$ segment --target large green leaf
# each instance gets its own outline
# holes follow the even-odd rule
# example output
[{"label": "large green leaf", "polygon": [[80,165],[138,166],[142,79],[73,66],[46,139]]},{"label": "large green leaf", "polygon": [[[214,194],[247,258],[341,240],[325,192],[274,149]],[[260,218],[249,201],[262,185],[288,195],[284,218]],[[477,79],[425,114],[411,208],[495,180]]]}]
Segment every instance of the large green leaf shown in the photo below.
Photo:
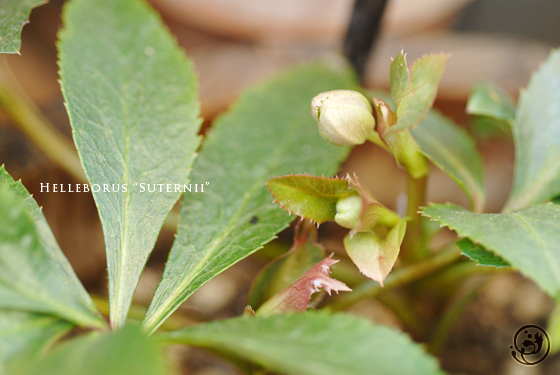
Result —
[{"label": "large green leaf", "polygon": [[516,153],[513,188],[505,208],[510,211],[523,208],[535,203],[540,203],[560,194],[560,145],[558,141],[560,137],[560,50],[555,50],[547,60],[532,77],[526,90],[521,93],[515,120],[512,126]]},{"label": "large green leaf", "polygon": [[[197,135],[200,126],[195,77],[191,63],[187,60],[154,11],[145,2],[136,0],[74,0],[66,7],[64,15],[65,26],[60,38],[60,62],[62,85],[78,151],[87,176],[94,190],[96,185],[109,184],[108,193],[103,190],[93,193],[103,227],[107,251],[111,313],[111,324],[115,327],[123,324],[137,283],[166,216],[181,194],[174,184],[186,184],[200,139]],[[143,192],[141,184],[172,184],[159,186],[151,193],[146,185]],[[122,186],[114,193],[113,184]],[[210,181],[195,179],[196,184]],[[126,184],[126,192],[121,188]]]},{"label": "large green leaf", "polygon": [[516,108],[514,102],[504,90],[492,84],[484,82],[479,82],[474,87],[467,104],[466,112],[470,114],[486,116],[505,121],[514,121]]},{"label": "large green leaf", "polygon": [[417,125],[425,118],[435,99],[438,85],[444,70],[445,64],[450,55],[444,54],[435,54],[424,56],[415,62],[409,72],[405,57],[402,52],[392,62],[390,71],[391,93],[395,106],[395,113],[398,119],[395,125],[391,126],[387,131],[389,133],[411,128]]},{"label": "large green leaf", "polygon": [[420,151],[438,167],[451,177],[463,190],[468,197],[474,210],[480,212],[484,209],[485,200],[484,169],[482,160],[471,137],[463,130],[450,120],[433,109],[424,121],[416,128],[410,130],[413,137],[420,147]]},{"label": "large green leaf", "polygon": [[137,326],[128,325],[116,332],[93,333],[68,341],[55,349],[43,358],[38,358],[27,366],[23,366],[17,371],[12,375],[146,375],[159,375],[170,374],[161,345],[153,338],[149,337]]},{"label": "large green leaf", "polygon": [[39,207],[20,182],[15,182],[1,165],[0,173],[0,309],[15,309],[54,314],[79,325],[95,327],[104,327],[105,323],[97,312],[93,303],[61,251]]},{"label": "large green leaf", "polygon": [[317,93],[334,89],[354,88],[356,78],[348,72],[335,72],[321,65],[304,66],[276,77],[247,91],[229,113],[218,119],[203,146],[193,171],[193,180],[198,181],[211,181],[210,189],[203,194],[185,196],[180,216],[177,238],[172,249],[161,281],[143,324],[148,330],[153,330],[197,289],[216,275],[260,248],[291,222],[294,216],[290,216],[274,202],[265,184],[271,177],[293,173],[307,173],[312,175],[333,174],[349,148],[333,146],[322,139],[310,114],[310,101]]},{"label": "large green leaf", "polygon": [[72,327],[71,323],[55,318],[57,317],[12,310],[0,310],[0,375],[8,375],[8,366],[14,364],[9,361],[16,361],[20,358],[27,360],[31,357],[35,356],[46,346],[54,341]]},{"label": "large green leaf", "polygon": [[395,375],[409,374],[422,375],[441,374],[436,361],[415,344],[404,334],[388,327],[373,325],[367,320],[341,314],[330,315],[324,312],[309,312],[305,314],[290,314],[265,317],[243,317],[203,324],[166,334],[161,337],[169,341],[224,351],[255,362],[276,372],[298,375]]},{"label": "large green leaf", "polygon": [[0,0],[0,53],[19,53],[21,42],[20,35],[23,27],[27,22],[32,9],[33,8],[46,3],[46,0]]},{"label": "large green leaf", "polygon": [[432,205],[423,209],[423,214],[456,231],[459,235],[468,237],[473,241],[496,253],[527,276],[531,278],[543,289],[556,299],[560,301],[560,206],[549,203],[532,206],[528,208],[507,214],[478,214],[467,211],[460,207],[453,205]]}]

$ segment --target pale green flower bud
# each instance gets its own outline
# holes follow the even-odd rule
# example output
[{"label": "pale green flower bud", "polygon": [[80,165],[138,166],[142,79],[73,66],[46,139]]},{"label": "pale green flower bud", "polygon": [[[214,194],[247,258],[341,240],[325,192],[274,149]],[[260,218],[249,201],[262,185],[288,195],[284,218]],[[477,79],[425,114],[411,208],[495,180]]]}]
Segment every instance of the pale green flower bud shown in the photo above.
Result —
[{"label": "pale green flower bud", "polygon": [[354,195],[349,197],[343,198],[338,200],[336,207],[335,222],[341,226],[349,229],[353,229],[357,227],[360,221],[360,217],[362,208],[362,198],[358,195]]},{"label": "pale green flower bud", "polygon": [[374,130],[375,122],[372,112],[372,108],[368,100],[361,94],[357,92],[348,90],[337,90],[322,93],[313,98],[311,105],[312,114],[318,124],[320,133],[324,139],[331,143],[341,146],[363,144]]}]

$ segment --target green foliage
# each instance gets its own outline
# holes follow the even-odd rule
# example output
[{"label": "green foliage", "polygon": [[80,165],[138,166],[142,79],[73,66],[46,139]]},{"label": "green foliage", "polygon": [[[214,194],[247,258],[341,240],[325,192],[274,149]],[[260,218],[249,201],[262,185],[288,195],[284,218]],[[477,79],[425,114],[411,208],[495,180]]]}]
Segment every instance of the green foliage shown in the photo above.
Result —
[{"label": "green foliage", "polygon": [[60,249],[39,207],[20,182],[15,182],[1,165],[0,173],[0,309],[16,309],[53,314],[79,325],[94,327],[104,327],[105,323],[94,307],[93,303],[76,276]]},{"label": "green foliage", "polygon": [[353,235],[350,234],[345,237],[344,242],[345,248],[349,256],[358,267],[361,273],[378,282],[383,286],[384,280],[392,269],[400,251],[400,247],[406,231],[406,220],[402,219],[392,228],[384,239],[380,237],[372,231],[364,232],[359,232]]},{"label": "green foliage", "polygon": [[23,367],[22,371],[15,371],[13,375],[139,375],[163,375],[171,373],[165,362],[165,357],[161,345],[153,338],[149,337],[137,326],[128,325],[116,332],[92,333],[70,340],[55,349],[43,358],[37,358],[27,366]]},{"label": "green foliage", "polygon": [[255,278],[249,298],[248,303],[254,310],[258,309],[263,302],[290,286],[316,264],[320,262],[325,256],[325,251],[317,242],[317,230],[312,224],[302,223],[297,227],[292,248],[287,252],[267,265]]},{"label": "green foliage", "polygon": [[[408,69],[403,52],[392,63],[390,80],[394,111],[383,100],[373,99],[378,122],[368,139],[392,153],[409,174],[407,220],[378,203],[356,179],[313,177],[333,174],[350,149],[323,142],[309,113],[309,101],[322,91],[357,88],[355,76],[346,69],[337,71],[320,64],[304,66],[269,80],[245,92],[230,111],[216,120],[195,161],[201,123],[193,68],[156,13],[144,0],[73,0],[66,6],[60,44],[61,82],[80,159],[91,185],[102,223],[107,251],[111,324],[117,332],[92,331],[47,350],[75,325],[103,330],[107,326],[61,252],[39,208],[24,187],[0,167],[0,375],[137,375],[169,375],[161,344],[178,343],[199,346],[254,362],[274,372],[299,375],[442,374],[435,360],[402,333],[351,316],[317,312],[294,314],[284,312],[306,310],[312,294],[319,290],[350,291],[344,283],[330,277],[330,266],[337,262],[316,243],[317,230],[300,222],[292,250],[266,268],[257,279],[249,302],[259,309],[256,317],[242,317],[198,325],[153,337],[149,337],[188,297],[216,275],[261,248],[294,219],[272,202],[267,187],[285,210],[318,223],[332,220],[352,230],[344,240],[348,254],[364,274],[382,284],[395,263],[410,219],[405,250],[419,253],[431,235],[415,212],[424,197],[424,177],[429,171],[426,157],[455,180],[466,193],[475,212],[483,212],[485,200],[483,163],[469,134],[431,108],[448,54],[426,55]],[[421,210],[424,215],[456,231],[463,239],[457,243],[464,254],[482,265],[517,268],[560,302],[560,208],[557,201],[560,191],[560,88],[560,50],[553,53],[533,77],[516,110],[513,101],[500,89],[484,83],[476,86],[468,104],[467,112],[512,125],[516,154],[514,186],[504,214],[478,214],[453,205],[432,205]],[[179,187],[189,183],[191,167],[193,184],[208,184],[204,193],[184,194],[177,236],[142,328],[125,324],[134,291],[166,216],[180,196]],[[0,1],[5,20],[0,27],[0,52],[18,52],[21,27],[38,0]],[[386,285],[398,286],[455,262],[459,254],[453,246],[415,264],[405,264]],[[365,98],[345,92],[335,104],[337,108],[357,100],[367,116],[360,129],[371,133],[373,124]],[[346,109],[337,113],[323,121],[345,123]],[[368,283],[355,288],[362,295],[377,293]],[[141,183],[161,186],[154,193]],[[558,331],[558,317],[551,321],[551,330]],[[314,103],[314,116],[320,120],[320,107]]]},{"label": "green foliage", "polygon": [[[462,129],[450,119],[435,109],[431,109],[426,118],[415,128],[408,130],[416,144],[408,147],[416,148],[437,167],[453,179],[463,190],[468,197],[474,210],[483,211],[486,195],[484,184],[484,168],[482,159],[476,148],[474,140]],[[370,94],[390,104],[391,100],[387,92],[377,91]]]},{"label": "green foliage", "polygon": [[[107,252],[112,326],[119,326],[124,323],[137,283],[166,216],[180,196],[180,192],[142,190],[140,184],[186,184],[200,139],[197,135],[201,123],[196,93],[196,81],[192,65],[163,26],[157,14],[142,1],[120,0],[72,0],[65,9],[64,17],[65,25],[60,37],[60,65],[63,90],[74,134],[74,139],[87,176],[91,184],[108,184],[108,191],[93,192],[103,227]],[[195,179],[194,183],[205,183],[207,179]],[[113,186],[119,186],[120,191],[114,193]],[[121,185],[128,187],[126,193]]]},{"label": "green foliage", "polygon": [[229,353],[233,355],[253,361],[276,372],[301,375],[394,375],[411,374],[422,375],[443,374],[438,368],[437,362],[403,334],[391,328],[373,325],[367,320],[340,314],[333,315],[323,312],[309,312],[305,314],[292,314],[263,317],[242,317],[204,324],[162,335],[163,339],[172,342],[204,347]]},{"label": "green foliage", "polygon": [[457,246],[461,249],[464,255],[475,261],[480,265],[487,266],[493,266],[497,268],[505,267],[509,267],[510,264],[495,254],[489,251],[482,246],[478,244],[473,243],[469,238],[464,238],[457,242]]},{"label": "green foliage", "polygon": [[286,210],[303,218],[311,220],[320,224],[326,221],[334,221],[336,213],[336,204],[340,199],[359,194],[356,190],[350,188],[346,179],[318,177],[303,175],[290,175],[271,179],[266,184],[276,201]]},{"label": "green foliage", "polygon": [[386,102],[377,98],[373,98],[374,106],[377,113],[377,130],[381,139],[388,145],[390,151],[394,156],[398,165],[406,169],[409,175],[416,179],[426,176],[429,172],[429,167],[425,159],[419,151],[419,146],[412,137],[408,129],[394,133],[387,131],[396,125],[398,121],[397,117]]},{"label": "green foliage", "polygon": [[511,127],[511,123],[506,121],[501,120],[486,116],[476,116],[471,119],[469,126],[471,132],[474,137],[478,139],[485,140],[492,138],[498,138],[511,139],[512,135]]},{"label": "green foliage", "polygon": [[[347,176],[347,179],[353,188],[359,192],[361,201],[359,215],[357,219],[357,225],[353,226],[345,226],[353,229],[350,233],[351,236],[358,231],[370,231],[379,225],[390,227],[398,225],[401,219],[399,215],[381,204],[375,199],[369,191],[359,180],[356,175],[354,178]],[[342,212],[340,209],[341,204],[337,204],[337,214],[335,218],[336,222],[340,225],[345,224],[351,224],[351,222],[344,222],[340,220],[340,216],[345,216],[354,212],[356,208],[355,200],[351,201],[349,207],[343,207],[348,212]],[[347,220],[352,217],[346,217]],[[349,199],[341,202],[344,203]]]},{"label": "green foliage", "polygon": [[203,194],[186,196],[181,210],[177,238],[173,246],[162,278],[143,324],[147,330],[153,330],[197,289],[213,277],[260,248],[294,219],[273,203],[265,184],[271,177],[293,173],[306,173],[316,175],[333,174],[349,149],[327,144],[318,133],[309,109],[310,100],[319,92],[335,88],[353,88],[356,84],[354,76],[349,71],[335,72],[321,64],[302,67],[278,76],[247,91],[230,111],[217,120],[203,145],[193,171],[193,181],[211,181],[211,189]]},{"label": "green foliage", "polygon": [[515,118],[515,112],[516,110],[515,103],[503,89],[490,83],[482,82],[478,82],[474,87],[468,101],[466,111],[470,114],[489,117],[509,122],[513,121]]},{"label": "green foliage", "polygon": [[394,112],[385,101],[373,98],[374,106],[377,112],[377,130],[381,138],[386,142],[396,159],[398,164],[406,168],[409,174],[416,179],[426,176],[429,172],[429,168],[425,158],[419,153],[419,147],[408,130],[416,126],[425,119],[436,97],[437,87],[443,73],[444,67],[449,55],[440,54],[424,56],[415,63],[409,72],[404,54],[401,52],[392,62],[390,71],[391,93],[394,108]]},{"label": "green foliage", "polygon": [[435,110],[431,110],[425,120],[416,128],[410,131],[414,139],[418,143],[421,152],[439,168],[451,177],[463,190],[467,195],[474,210],[478,212],[482,212],[485,202],[484,169],[482,160],[471,137],[464,130],[460,128],[452,121]]},{"label": "green foliage", "polygon": [[32,9],[47,2],[44,0],[0,0],[0,9],[2,12],[0,16],[0,53],[19,53],[21,42],[20,35],[23,27],[27,22]]},{"label": "green foliage", "polygon": [[60,320],[54,317],[45,315],[13,310],[0,310],[0,374],[5,375],[9,374],[8,368],[11,367],[21,366],[21,362],[26,361],[30,358],[39,354],[46,346],[73,327],[71,323]]},{"label": "green foliage", "polygon": [[510,211],[526,207],[532,204],[544,202],[560,194],[560,144],[558,140],[560,136],[560,87],[557,83],[560,78],[560,50],[555,50],[532,77],[525,91],[522,91],[518,105],[517,115],[512,125],[515,146],[516,158],[512,191],[505,208]]},{"label": "green foliage", "polygon": [[392,61],[390,75],[391,87],[391,94],[396,108],[395,113],[398,119],[397,123],[389,128],[387,132],[395,132],[413,127],[419,124],[425,118],[435,99],[438,85],[444,70],[445,64],[450,55],[444,54],[436,54],[424,56],[415,62],[409,72],[405,57],[402,52]]},{"label": "green foliage", "polygon": [[423,209],[423,214],[454,230],[461,236],[468,237],[473,241],[496,253],[527,276],[534,280],[540,287],[556,299],[560,300],[560,237],[559,225],[560,219],[560,207],[551,203],[532,206],[515,212],[502,214],[480,214],[467,211],[460,207],[451,204],[443,205],[432,205]]}]

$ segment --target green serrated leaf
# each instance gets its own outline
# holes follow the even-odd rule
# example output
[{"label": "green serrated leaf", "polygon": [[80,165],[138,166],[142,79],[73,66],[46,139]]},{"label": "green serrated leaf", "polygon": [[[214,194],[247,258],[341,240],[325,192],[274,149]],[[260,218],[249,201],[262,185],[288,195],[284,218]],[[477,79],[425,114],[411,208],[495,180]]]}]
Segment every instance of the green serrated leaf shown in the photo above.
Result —
[{"label": "green serrated leaf", "polygon": [[513,188],[506,206],[506,210],[511,211],[526,207],[535,203],[540,203],[560,194],[560,142],[560,88],[560,50],[554,50],[546,61],[532,77],[525,91],[521,91],[516,117],[512,125],[515,147],[515,160]]},{"label": "green serrated leaf", "polygon": [[473,241],[496,253],[510,264],[532,279],[544,290],[556,299],[560,301],[560,207],[551,203],[532,206],[515,212],[503,214],[481,214],[473,213],[454,205],[432,205],[423,209],[423,214],[454,230],[461,236],[468,237]]},{"label": "green serrated leaf", "polygon": [[292,248],[286,253],[271,262],[255,277],[248,300],[248,304],[254,310],[258,309],[263,302],[288,287],[302,276],[316,264],[320,262],[325,256],[325,251],[317,242],[317,230],[314,225],[304,221],[297,226]]},{"label": "green serrated leaf", "polygon": [[224,351],[255,362],[275,372],[298,375],[400,375],[404,374],[427,375],[444,374],[438,367],[437,361],[426,353],[421,347],[415,344],[404,334],[394,329],[372,324],[367,320],[342,314],[330,314],[323,312],[309,312],[305,314],[290,314],[265,317],[243,317],[208,323],[162,335],[163,339],[171,342],[204,347]]},{"label": "green serrated leaf", "polygon": [[450,176],[462,189],[469,199],[474,210],[478,212],[483,212],[486,195],[484,181],[484,169],[483,162],[476,148],[475,143],[465,130],[460,128],[451,120],[433,109],[424,121],[416,128],[410,130],[412,136],[420,147],[420,151],[440,169]]},{"label": "green serrated leaf", "polygon": [[336,204],[340,199],[359,194],[356,190],[349,188],[348,181],[344,179],[309,176],[305,175],[290,175],[271,179],[266,184],[276,201],[286,210],[303,218],[311,220],[320,224],[326,221],[334,221],[336,213]]},{"label": "green serrated leaf", "polygon": [[12,366],[15,366],[14,362],[25,361],[35,356],[39,353],[47,346],[72,328],[72,324],[68,322],[57,319],[56,317],[20,311],[0,309],[0,375],[8,375],[11,371],[7,370]]},{"label": "green serrated leaf", "polygon": [[408,74],[405,58],[402,53],[393,60],[391,67],[391,94],[396,107],[395,113],[398,119],[397,123],[386,131],[392,133],[411,128],[417,125],[424,120],[435,99],[438,85],[444,70],[445,64],[450,55],[444,54],[434,54],[425,56],[416,61]]},{"label": "green serrated leaf", "polygon": [[[406,95],[407,90],[410,83],[410,75],[407,63],[406,58],[402,51],[394,58],[390,67],[390,85],[391,93],[390,97],[394,102],[395,108],[399,107]],[[381,100],[387,101],[385,97],[380,96]]]},{"label": "green serrated leaf", "polygon": [[186,197],[181,211],[177,237],[170,254],[164,274],[143,324],[149,330],[154,330],[195,291],[213,277],[260,248],[294,219],[273,202],[265,184],[271,177],[296,173],[306,173],[314,175],[332,175],[348,152],[348,148],[331,145],[324,141],[318,133],[309,109],[310,100],[319,92],[335,89],[353,88],[356,84],[355,78],[349,71],[335,72],[321,64],[302,67],[278,76],[247,91],[229,113],[218,119],[203,146],[193,171],[193,180],[198,181],[210,181],[209,190],[203,194]]},{"label": "green serrated leaf", "polygon": [[0,171],[0,233],[0,309],[16,309],[53,314],[79,325],[103,328],[105,324],[88,295],[61,251],[39,207],[20,182],[15,182],[2,165]]},{"label": "green serrated leaf", "polygon": [[115,332],[93,333],[70,340],[59,346],[43,358],[38,358],[26,366],[21,367],[18,371],[14,371],[14,375],[139,375],[159,375],[170,374],[169,367],[165,362],[163,347],[153,338],[149,337],[137,326],[127,325],[122,329]]},{"label": "green serrated leaf", "polygon": [[48,2],[44,0],[0,0],[0,53],[19,53],[21,41],[20,37],[23,26],[27,23],[32,9]]},{"label": "green serrated leaf", "polygon": [[476,261],[479,265],[488,266],[493,266],[497,268],[510,267],[511,265],[500,257],[493,253],[494,252],[489,251],[479,244],[475,244],[468,238],[464,238],[457,242],[457,246],[461,249],[463,254],[472,260]]},{"label": "green serrated leaf", "polygon": [[[60,38],[60,64],[62,85],[77,148],[87,176],[91,184],[108,184],[108,191],[93,192],[103,227],[107,251],[111,313],[111,324],[116,328],[124,323],[137,283],[166,216],[180,196],[174,184],[186,184],[200,139],[197,135],[201,124],[196,92],[196,80],[192,65],[186,58],[162,23],[158,15],[145,2],[136,0],[74,0],[67,5],[64,14],[65,26]],[[171,192],[163,185],[151,192],[148,186],[142,189],[142,184],[171,184]],[[122,186],[118,192],[114,192],[113,184]],[[196,179],[195,184],[209,181]]]},{"label": "green serrated leaf", "polygon": [[514,101],[510,97],[503,89],[490,83],[484,82],[480,82],[475,85],[467,103],[466,112],[469,114],[485,116],[505,121],[513,121],[515,118],[515,113],[516,109]]}]

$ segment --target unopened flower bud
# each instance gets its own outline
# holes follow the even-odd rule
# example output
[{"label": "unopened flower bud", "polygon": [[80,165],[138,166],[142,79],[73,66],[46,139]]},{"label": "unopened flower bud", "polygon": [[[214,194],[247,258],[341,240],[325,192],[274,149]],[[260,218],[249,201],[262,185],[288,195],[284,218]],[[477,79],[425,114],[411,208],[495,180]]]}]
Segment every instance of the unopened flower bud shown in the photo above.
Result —
[{"label": "unopened flower bud", "polygon": [[312,115],[318,123],[320,133],[324,139],[331,143],[342,146],[349,145],[355,145],[364,143],[370,134],[374,131],[375,121],[372,114],[372,109],[368,100],[361,94],[357,92],[348,90],[336,90],[322,93],[313,98],[311,105]]},{"label": "unopened flower bud", "polygon": [[336,209],[335,222],[341,226],[349,229],[353,229],[357,227],[360,221],[360,216],[362,208],[362,198],[358,195],[354,195],[346,198],[339,199],[336,205]]}]

